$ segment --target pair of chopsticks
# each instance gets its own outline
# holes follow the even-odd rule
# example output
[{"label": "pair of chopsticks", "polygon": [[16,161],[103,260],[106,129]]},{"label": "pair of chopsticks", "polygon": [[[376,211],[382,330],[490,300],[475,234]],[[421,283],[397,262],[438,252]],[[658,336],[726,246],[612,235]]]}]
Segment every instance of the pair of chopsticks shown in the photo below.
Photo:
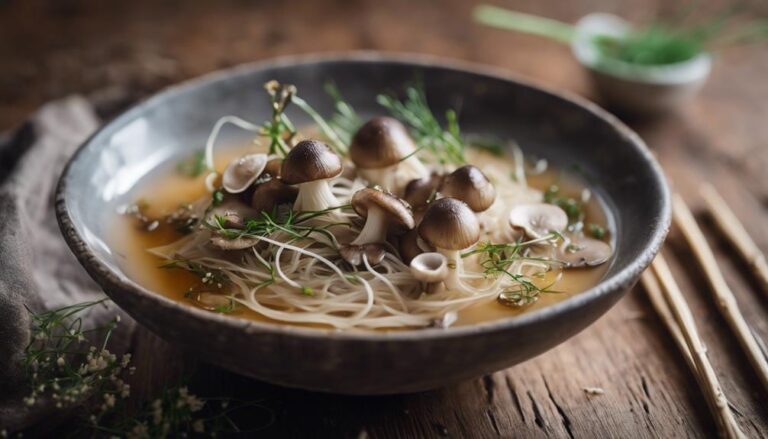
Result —
[{"label": "pair of chopsticks", "polygon": [[[707,404],[715,419],[720,437],[733,438],[745,438],[744,434],[739,427],[706,353],[706,349],[698,333],[694,319],[682,293],[674,278],[664,257],[660,253],[653,262],[651,268],[641,275],[641,282],[649,297],[653,307],[662,319],[684,357],[697,382],[704,393]],[[705,275],[718,308],[734,333],[765,388],[768,392],[768,363],[758,340],[750,329],[739,309],[734,295],[724,280],[714,255],[688,206],[676,193],[673,197],[673,221],[685,237]],[[707,185],[700,191],[709,212],[720,230],[734,246],[760,280],[762,286],[768,294],[768,267],[764,256],[723,199],[712,186]]]}]

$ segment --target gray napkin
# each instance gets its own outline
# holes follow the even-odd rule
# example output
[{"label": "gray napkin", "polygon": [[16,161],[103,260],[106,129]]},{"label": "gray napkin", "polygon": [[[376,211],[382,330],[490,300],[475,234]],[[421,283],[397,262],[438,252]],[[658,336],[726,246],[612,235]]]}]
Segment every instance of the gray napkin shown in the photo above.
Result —
[{"label": "gray napkin", "polygon": [[[28,308],[35,312],[101,298],[105,295],[78,263],[61,236],[53,209],[54,192],[63,167],[76,148],[97,128],[99,122],[88,102],[79,97],[71,97],[45,105],[24,127],[13,136],[0,145],[0,427],[12,431],[24,428],[45,417],[50,408],[44,404],[30,409],[24,406],[20,398],[25,395],[23,371],[20,362],[30,334],[30,321]],[[122,352],[128,346],[135,323],[123,317],[116,339],[112,339],[111,351]],[[96,307],[87,315],[84,327],[94,326],[116,315],[118,311],[113,307]]]}]

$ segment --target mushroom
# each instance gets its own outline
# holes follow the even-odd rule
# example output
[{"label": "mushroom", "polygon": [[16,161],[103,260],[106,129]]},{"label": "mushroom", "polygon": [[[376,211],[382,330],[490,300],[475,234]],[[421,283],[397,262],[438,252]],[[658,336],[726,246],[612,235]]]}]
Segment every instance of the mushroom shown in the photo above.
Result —
[{"label": "mushroom", "polygon": [[568,224],[568,217],[565,211],[556,205],[540,203],[541,204],[523,204],[515,206],[510,210],[509,217],[509,224],[513,229],[518,231],[522,230],[529,238],[534,239],[541,238],[552,232],[559,232],[566,228]]},{"label": "mushroom", "polygon": [[281,179],[286,184],[298,187],[298,192],[294,207],[295,211],[321,211],[332,207],[336,207],[340,204],[332,192],[330,187],[329,180],[339,175],[342,171],[343,166],[340,157],[332,151],[330,147],[324,143],[314,140],[304,140],[295,145],[283,160],[281,171]]},{"label": "mushroom", "polygon": [[386,192],[372,188],[365,188],[356,192],[353,196],[351,202],[353,208],[361,217],[365,218],[365,223],[359,235],[349,244],[341,246],[340,255],[348,262],[353,265],[359,265],[362,261],[362,256],[364,253],[371,264],[377,264],[385,257],[384,245],[388,231],[393,225],[402,229],[411,230],[416,226],[409,206],[402,200]]},{"label": "mushroom", "polygon": [[377,117],[368,121],[357,131],[352,140],[349,150],[349,154],[358,171],[359,175],[370,183],[382,186],[385,190],[398,191],[397,180],[408,181],[430,176],[428,170],[414,154],[416,147],[403,124],[397,120],[390,117]]},{"label": "mushroom", "polygon": [[371,243],[378,243],[386,241],[386,235],[390,225],[399,226],[407,230],[415,228],[414,218],[410,208],[403,200],[389,193],[373,188],[365,188],[356,192],[351,199],[351,204],[356,213],[366,219],[364,226],[359,235],[351,244],[360,245]]},{"label": "mushroom", "polygon": [[571,240],[569,243],[564,243],[558,250],[558,259],[568,264],[569,267],[577,267],[594,266],[599,265],[607,261],[612,256],[612,250],[609,244],[602,241],[590,238],[584,237]]},{"label": "mushroom", "polygon": [[494,186],[480,169],[472,165],[466,165],[459,168],[444,178],[440,186],[439,190],[442,195],[464,201],[475,212],[482,212],[488,209],[494,202],[496,198],[496,192]]},{"label": "mushroom", "polygon": [[445,281],[446,285],[449,289],[463,289],[459,276],[462,271],[462,260],[459,252],[471,246],[478,241],[480,234],[480,228],[476,215],[465,202],[452,198],[442,198],[430,204],[418,228],[420,237],[436,248],[437,252],[443,254],[449,261],[450,274]]},{"label": "mushroom", "polygon": [[363,255],[365,255],[369,264],[374,265],[378,264],[384,259],[386,252],[384,245],[377,243],[368,243],[370,244],[358,245],[342,245],[339,249],[339,253],[342,257],[345,260],[355,267],[363,263]]},{"label": "mushroom", "polygon": [[262,173],[260,176],[262,178],[268,176],[272,178],[276,178],[281,176],[282,159],[278,158],[274,158],[269,160],[268,160]]},{"label": "mushroom", "polygon": [[434,249],[419,236],[418,229],[415,228],[409,231],[401,237],[399,248],[401,258],[407,265],[417,256],[425,252],[435,251]]},{"label": "mushroom", "polygon": [[271,210],[276,206],[282,204],[290,203],[297,199],[298,191],[295,187],[286,184],[281,180],[277,178],[273,178],[256,186],[251,199],[251,207],[259,213],[265,210]]},{"label": "mushroom", "polygon": [[412,180],[405,186],[403,198],[415,209],[425,206],[429,200],[437,191],[442,181],[442,176],[436,173],[432,173],[429,177],[421,178]]},{"label": "mushroom", "polygon": [[268,162],[266,154],[248,154],[234,160],[228,164],[222,175],[222,184],[225,190],[232,194],[236,194],[245,191],[263,172]]},{"label": "mushroom", "polygon": [[248,236],[244,236],[233,238],[229,238],[219,235],[215,235],[211,237],[211,244],[223,250],[241,250],[255,246],[260,242],[258,238]]},{"label": "mushroom", "polygon": [[410,270],[413,276],[418,280],[427,284],[426,289],[426,293],[436,293],[441,291],[445,286],[443,282],[448,278],[449,274],[447,258],[440,253],[432,252],[427,253],[423,253],[415,257],[410,263]]}]

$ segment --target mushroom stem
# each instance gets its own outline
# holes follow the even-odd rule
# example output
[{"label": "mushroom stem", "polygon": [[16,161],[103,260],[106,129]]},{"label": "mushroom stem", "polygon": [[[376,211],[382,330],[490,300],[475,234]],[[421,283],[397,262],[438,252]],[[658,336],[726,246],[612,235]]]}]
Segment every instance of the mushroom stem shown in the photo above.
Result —
[{"label": "mushroom stem", "polygon": [[430,176],[430,172],[420,160],[416,156],[411,156],[403,161],[387,167],[372,169],[368,169],[358,168],[358,172],[361,177],[372,184],[378,185],[388,191],[401,194],[402,190],[407,183],[415,179],[426,178]]},{"label": "mushroom stem", "polygon": [[359,235],[351,244],[354,245],[361,245],[371,243],[377,243],[384,242],[386,238],[387,224],[387,215],[379,208],[369,208],[365,224]]},{"label": "mushroom stem", "polygon": [[430,172],[415,154],[411,156],[399,163],[396,176],[397,176],[398,183],[403,182],[402,186],[415,179],[427,178],[430,176]]},{"label": "mushroom stem", "polygon": [[453,290],[464,291],[466,290],[465,286],[459,277],[463,270],[463,263],[459,250],[452,250],[437,248],[437,251],[445,256],[448,261],[448,269],[449,273],[444,282],[448,290]]},{"label": "mushroom stem", "polygon": [[394,192],[395,180],[397,164],[389,166],[383,168],[369,169],[358,168],[357,170],[359,175],[364,179],[371,184],[380,186],[385,190]]},{"label": "mushroom stem", "polygon": [[333,193],[327,180],[317,180],[304,183],[298,185],[299,191],[294,206],[294,210],[299,211],[320,211],[339,206],[339,202]]}]

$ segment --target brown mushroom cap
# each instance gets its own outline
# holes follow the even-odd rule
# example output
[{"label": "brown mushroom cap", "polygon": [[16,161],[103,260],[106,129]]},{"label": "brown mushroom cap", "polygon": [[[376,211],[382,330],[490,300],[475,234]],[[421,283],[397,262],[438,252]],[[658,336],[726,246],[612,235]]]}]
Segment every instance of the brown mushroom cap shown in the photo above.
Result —
[{"label": "brown mushroom cap", "polygon": [[612,256],[612,248],[604,241],[583,237],[572,240],[570,243],[562,245],[559,250],[558,259],[567,263],[569,267],[597,266],[605,262]]},{"label": "brown mushroom cap", "polygon": [[376,169],[394,165],[415,151],[416,147],[403,124],[394,118],[388,117],[375,117],[363,125],[353,137],[349,150],[350,157],[357,167],[363,169]]},{"label": "brown mushroom cap", "polygon": [[280,177],[281,173],[282,164],[283,160],[279,158],[273,158],[268,161],[260,177],[264,177],[267,174],[273,178]]},{"label": "brown mushroom cap", "polygon": [[480,228],[476,215],[465,202],[452,198],[442,198],[430,204],[418,228],[420,236],[428,243],[439,249],[460,250],[469,247],[478,241],[480,234]]},{"label": "brown mushroom cap", "polygon": [[422,178],[411,180],[405,187],[403,198],[414,208],[425,206],[430,196],[437,191],[442,181],[442,176],[436,173],[432,173],[428,178]]},{"label": "brown mushroom cap", "polygon": [[496,198],[496,192],[494,186],[482,171],[474,165],[466,165],[459,168],[444,178],[439,190],[444,196],[458,199],[467,203],[472,210],[476,212],[481,212],[486,210],[492,205]]},{"label": "brown mushroom cap", "polygon": [[410,230],[414,228],[415,224],[412,212],[409,205],[399,198],[389,193],[372,188],[365,188],[355,192],[351,200],[351,204],[356,213],[362,217],[367,218],[369,208],[379,208],[385,212],[390,220],[390,222]]},{"label": "brown mushroom cap", "polygon": [[271,209],[277,205],[292,202],[295,200],[298,194],[298,189],[292,186],[287,185],[277,178],[273,178],[255,187],[251,200],[251,206],[258,212]]},{"label": "brown mushroom cap", "polygon": [[337,176],[342,172],[343,168],[341,159],[329,146],[322,142],[315,140],[304,140],[295,145],[289,152],[283,161],[281,171],[282,181],[287,184],[292,185],[300,184],[318,180],[329,179]]}]

